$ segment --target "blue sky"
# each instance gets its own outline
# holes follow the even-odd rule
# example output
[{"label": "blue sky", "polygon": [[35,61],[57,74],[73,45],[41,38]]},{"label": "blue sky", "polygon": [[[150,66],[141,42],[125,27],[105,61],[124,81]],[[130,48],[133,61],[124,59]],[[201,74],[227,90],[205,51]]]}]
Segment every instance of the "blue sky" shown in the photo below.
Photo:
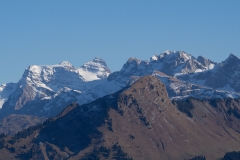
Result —
[{"label": "blue sky", "polygon": [[159,54],[166,50],[179,50],[184,51],[196,57],[201,55],[217,62],[220,62],[227,58],[231,52],[240,58],[240,0],[234,0],[229,1],[223,0],[213,1],[205,0],[189,0],[169,1],[153,0],[151,1],[141,0],[77,0],[65,1],[61,0],[41,1],[23,0],[19,1],[15,0],[0,0],[0,83],[17,82],[21,77],[25,68],[33,64],[56,64],[62,61],[67,60],[76,67],[80,66],[84,63],[96,57],[101,57],[106,61],[111,71],[115,71],[119,70],[129,57],[136,57],[143,60],[148,60],[154,54]]}]

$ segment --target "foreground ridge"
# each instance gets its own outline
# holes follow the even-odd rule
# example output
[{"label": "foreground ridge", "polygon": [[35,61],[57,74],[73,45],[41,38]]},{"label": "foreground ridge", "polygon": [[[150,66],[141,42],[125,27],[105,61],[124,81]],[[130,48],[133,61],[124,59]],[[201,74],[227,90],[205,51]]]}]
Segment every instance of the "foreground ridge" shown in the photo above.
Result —
[{"label": "foreground ridge", "polygon": [[[60,159],[64,158],[73,159],[87,159],[91,158],[108,159],[181,159],[190,159],[197,155],[203,155],[210,159],[215,159],[223,157],[226,152],[233,151],[238,148],[240,139],[239,118],[235,112],[240,106],[240,100],[208,101],[203,101],[196,99],[189,99],[185,102],[173,104],[167,93],[166,86],[156,76],[143,76],[130,86],[113,94],[111,94],[84,105],[72,104],[66,108],[55,118],[49,119],[42,124],[19,133],[14,137],[3,137],[4,141],[0,154],[5,156],[6,158],[10,157],[10,152],[14,159],[41,159],[45,158],[54,159]],[[183,106],[191,106],[189,110],[193,116],[189,117],[185,112],[178,109],[183,103],[187,103]],[[208,151],[211,147],[211,152]]]}]

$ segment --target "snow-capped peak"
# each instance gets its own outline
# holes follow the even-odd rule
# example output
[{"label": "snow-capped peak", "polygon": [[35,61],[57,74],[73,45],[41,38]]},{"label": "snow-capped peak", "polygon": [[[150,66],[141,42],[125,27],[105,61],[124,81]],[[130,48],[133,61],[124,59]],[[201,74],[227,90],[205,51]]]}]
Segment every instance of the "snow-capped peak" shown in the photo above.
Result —
[{"label": "snow-capped peak", "polygon": [[150,61],[157,61],[158,59],[158,55],[156,55],[154,54],[150,59]]},{"label": "snow-capped peak", "polygon": [[125,63],[120,71],[120,72],[124,72],[126,75],[126,73],[129,74],[128,72],[132,72],[133,70],[137,70],[137,69],[139,65],[142,61],[136,58],[131,57],[131,59],[130,57],[126,63]]},{"label": "snow-capped peak", "polygon": [[165,57],[166,55],[170,55],[172,52],[169,50],[167,50],[163,52],[158,56],[161,58]]},{"label": "snow-capped peak", "polygon": [[159,55],[154,54],[150,59],[150,61],[164,60],[165,61],[173,60],[182,59],[184,62],[190,59],[192,59],[192,56],[191,55],[186,53],[187,52],[180,51],[176,51],[174,50],[173,52],[169,50],[167,50],[163,52]]},{"label": "snow-capped peak", "polygon": [[102,64],[106,66],[106,63],[102,58],[96,57],[95,58],[91,60],[93,62]]},{"label": "snow-capped peak", "polygon": [[160,59],[169,60],[180,59],[184,61],[185,62],[188,60],[193,58],[191,55],[186,53],[187,52],[179,51],[175,51],[175,50],[172,52],[168,50],[162,53],[158,56]]},{"label": "snow-capped peak", "polygon": [[138,64],[138,66],[141,62],[142,61],[136,58],[132,57],[128,59],[127,63],[133,63],[133,62]]},{"label": "snow-capped peak", "polygon": [[61,66],[64,66],[73,67],[73,66],[70,62],[66,61],[64,61],[58,64]]},{"label": "snow-capped peak", "polygon": [[108,76],[111,72],[107,66],[106,62],[103,59],[95,57],[95,58],[81,66],[81,67],[77,69],[79,73],[85,80],[86,81],[91,81],[99,79],[107,78]]},{"label": "snow-capped peak", "polygon": [[97,57],[95,57],[95,58],[81,66],[80,68],[82,68],[82,69],[95,72],[100,70],[103,69],[102,71],[104,70],[108,70],[109,73],[110,71],[107,66],[106,62],[102,59]]},{"label": "snow-capped peak", "polygon": [[[167,50],[162,53],[166,54],[167,54],[167,55],[172,53],[170,50]],[[176,52],[175,49],[173,53],[177,53]]]}]

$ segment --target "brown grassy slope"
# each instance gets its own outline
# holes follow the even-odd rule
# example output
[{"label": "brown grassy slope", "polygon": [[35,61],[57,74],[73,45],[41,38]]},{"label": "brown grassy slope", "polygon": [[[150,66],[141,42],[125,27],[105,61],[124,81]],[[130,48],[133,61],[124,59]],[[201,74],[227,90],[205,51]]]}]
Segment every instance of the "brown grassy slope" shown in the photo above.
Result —
[{"label": "brown grassy slope", "polygon": [[[112,126],[113,132],[107,131],[105,126],[100,127],[100,131],[103,133],[105,142],[102,145],[110,147],[114,143],[118,143],[129,155],[135,159],[185,159],[193,157],[195,155],[205,155],[207,158],[212,159],[220,158],[225,152],[237,149],[239,145],[240,135],[225,122],[224,115],[218,115],[219,113],[212,106],[208,105],[202,106],[201,101],[194,101],[192,104],[196,106],[194,110],[194,118],[188,118],[185,114],[180,112],[171,102],[167,95],[164,85],[156,78],[151,76],[147,76],[140,79],[127,90],[120,94],[118,100],[118,107],[123,113],[122,117],[115,109],[110,109],[109,115],[112,120]],[[234,123],[238,124],[239,120],[235,118]],[[129,138],[132,135],[134,139]]]},{"label": "brown grassy slope", "polygon": [[38,123],[42,123],[46,118],[34,116],[18,114],[13,114],[0,120],[0,133],[4,133],[8,135],[13,135],[20,131],[24,129],[26,129],[37,124]]}]

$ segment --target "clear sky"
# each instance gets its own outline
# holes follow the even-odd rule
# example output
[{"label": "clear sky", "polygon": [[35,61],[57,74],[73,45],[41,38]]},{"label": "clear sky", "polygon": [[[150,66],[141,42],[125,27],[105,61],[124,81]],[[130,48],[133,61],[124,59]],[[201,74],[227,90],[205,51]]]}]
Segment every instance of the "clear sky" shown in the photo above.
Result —
[{"label": "clear sky", "polygon": [[148,60],[154,54],[159,54],[166,50],[179,50],[184,51],[196,57],[200,55],[204,56],[216,62],[220,62],[227,58],[231,52],[240,58],[240,0],[234,0],[156,0],[73,0],[69,1],[63,0],[0,0],[0,84],[10,82],[17,82],[21,77],[24,71],[29,65],[56,64],[62,61],[66,60],[78,67],[95,57],[101,57],[106,61],[111,71],[115,71],[120,70],[122,66],[130,57],[134,57],[144,60]]}]

